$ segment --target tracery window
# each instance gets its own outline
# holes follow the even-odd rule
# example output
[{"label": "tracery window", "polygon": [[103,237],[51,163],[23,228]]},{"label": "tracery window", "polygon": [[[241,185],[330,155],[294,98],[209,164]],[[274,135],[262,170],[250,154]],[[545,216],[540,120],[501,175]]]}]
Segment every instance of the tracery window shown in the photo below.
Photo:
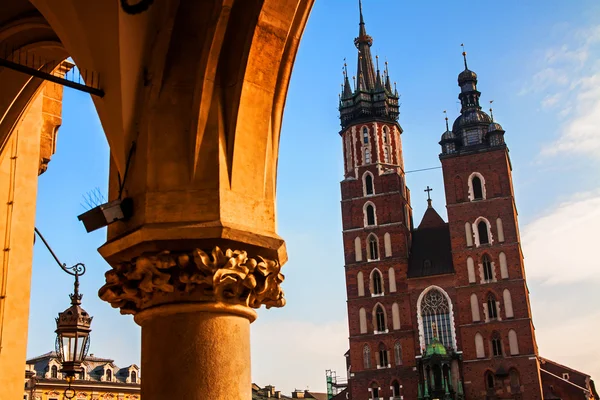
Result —
[{"label": "tracery window", "polygon": [[493,294],[490,294],[487,301],[488,311],[488,316],[490,320],[498,319],[498,315],[497,306],[496,300]]},{"label": "tracery window", "polygon": [[371,174],[367,173],[366,172],[364,180],[365,186],[365,193],[368,197],[368,195],[373,195],[374,192],[373,187],[373,178]]},{"label": "tracery window", "polygon": [[364,153],[365,155],[364,159],[365,157],[364,163],[366,164],[370,164],[371,162],[371,157],[369,149],[365,149]]},{"label": "tracery window", "polygon": [[364,127],[363,128],[363,144],[368,144],[369,142],[369,133],[368,128]]},{"label": "tracery window", "polygon": [[383,294],[383,282],[382,276],[379,270],[375,269],[372,273],[372,294],[377,295]]},{"label": "tracery window", "polygon": [[376,327],[378,332],[384,332],[386,329],[385,313],[381,305],[377,305],[376,312]]},{"label": "tracery window", "polygon": [[472,183],[474,199],[476,200],[480,200],[484,199],[482,183],[481,179],[477,176],[472,177]]},{"label": "tracery window", "polygon": [[375,225],[375,209],[373,205],[372,204],[368,204],[366,208],[366,218],[367,226],[371,226]]},{"label": "tracery window", "polygon": [[384,368],[388,366],[388,353],[386,348],[384,344],[382,342],[379,347],[379,358],[380,362],[379,366],[383,368]]},{"label": "tracery window", "polygon": [[453,337],[451,323],[450,306],[447,297],[436,289],[432,289],[423,297],[421,305],[421,313],[423,325],[423,332],[426,345],[430,344],[434,336],[434,323],[438,338],[446,347],[453,348]]},{"label": "tracery window", "polygon": [[365,345],[363,349],[363,364],[365,369],[370,369],[371,367],[370,347],[366,344]]},{"label": "tracery window", "polygon": [[379,259],[378,248],[378,242],[377,238],[373,235],[370,235],[368,240],[369,246],[368,257],[369,255],[369,260],[377,260]]},{"label": "tracery window", "polygon": [[387,127],[383,127],[383,133],[382,135],[383,139],[383,143],[386,144],[388,143],[388,129]]},{"label": "tracery window", "polygon": [[384,157],[384,163],[389,163],[389,151],[388,147],[384,147],[383,149]]},{"label": "tracery window", "polygon": [[493,270],[491,261],[490,257],[487,254],[482,257],[482,261],[484,280],[485,282],[489,282],[493,281]]},{"label": "tracery window", "polygon": [[400,343],[398,342],[396,342],[394,346],[395,365],[400,366],[398,365],[402,365],[402,348]]},{"label": "tracery window", "polygon": [[493,356],[497,357],[502,356],[502,347],[500,335],[499,335],[497,331],[493,333],[491,342],[492,344],[492,350]]}]

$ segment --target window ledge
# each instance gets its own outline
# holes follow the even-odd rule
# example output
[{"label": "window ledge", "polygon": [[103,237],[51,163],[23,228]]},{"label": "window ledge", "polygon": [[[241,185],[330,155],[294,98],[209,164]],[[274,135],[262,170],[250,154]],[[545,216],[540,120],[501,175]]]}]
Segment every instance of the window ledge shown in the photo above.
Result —
[{"label": "window ledge", "polygon": [[377,368],[378,370],[382,369],[386,369],[391,368],[391,365],[389,364],[386,366],[379,366],[378,364]]},{"label": "window ledge", "polygon": [[383,292],[379,294],[371,294],[372,299],[374,297],[383,297],[385,294],[385,292]]},{"label": "window ledge", "polygon": [[376,335],[381,334],[385,334],[389,333],[389,329],[384,330],[386,331],[379,331],[375,330],[374,333]]}]

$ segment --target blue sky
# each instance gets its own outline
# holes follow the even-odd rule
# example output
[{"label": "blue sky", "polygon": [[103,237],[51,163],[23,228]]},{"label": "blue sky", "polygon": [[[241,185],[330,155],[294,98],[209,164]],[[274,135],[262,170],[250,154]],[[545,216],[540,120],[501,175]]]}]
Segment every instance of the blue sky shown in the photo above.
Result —
[{"label": "blue sky", "polygon": [[[541,0],[493,2],[431,1],[363,0],[367,31],[374,39],[373,52],[389,62],[390,73],[401,94],[401,122],[406,170],[440,166],[438,140],[445,129],[442,110],[447,110],[452,122],[458,114],[456,77],[463,67],[460,43],[465,43],[470,68],[478,73],[483,107],[494,99],[494,115],[504,128],[514,170],[514,182],[534,318],[541,355],[600,377],[600,360],[590,360],[585,349],[594,344],[589,333],[600,328],[600,316],[595,305],[599,303],[600,263],[587,254],[594,244],[594,223],[600,223],[600,138],[595,134],[600,120],[600,3],[590,0],[569,1]],[[287,242],[290,261],[284,268],[287,307],[262,312],[253,327],[253,379],[260,385],[272,384],[289,393],[294,387],[325,390],[325,369],[332,368],[345,376],[343,353],[348,348],[340,212],[339,184],[343,169],[337,105],[345,57],[352,75],[356,67],[356,50],[352,42],[358,31],[358,7],[355,0],[317,0],[302,42],[289,91],[282,133],[278,179],[278,231]],[[120,366],[139,362],[139,330],[130,317],[122,316],[96,297],[108,266],[95,250],[105,241],[105,231],[87,234],[76,216],[84,212],[82,195],[98,187],[106,194],[109,151],[92,102],[87,95],[66,88],[57,152],[39,183],[37,223],[64,263],[86,262],[88,272],[82,280],[85,307],[94,317],[91,353],[114,358]],[[46,352],[53,348],[55,315],[66,307],[72,281],[59,271],[43,247],[37,245],[35,251],[29,347],[29,357]],[[435,208],[446,216],[441,170],[408,174],[416,224],[426,208],[424,188],[431,185]]]}]

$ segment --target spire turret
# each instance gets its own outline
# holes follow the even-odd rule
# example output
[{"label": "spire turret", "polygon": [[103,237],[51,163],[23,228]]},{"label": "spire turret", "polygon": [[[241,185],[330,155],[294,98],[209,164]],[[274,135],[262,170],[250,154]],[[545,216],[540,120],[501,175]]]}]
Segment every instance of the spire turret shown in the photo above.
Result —
[{"label": "spire turret", "polygon": [[375,66],[371,52],[371,48],[373,44],[373,38],[367,34],[366,27],[361,0],[359,0],[359,13],[360,17],[359,28],[359,36],[353,41],[358,51],[357,69],[354,93],[348,91],[349,82],[347,70],[345,68],[344,87],[341,97],[340,112],[341,124],[344,128],[360,120],[376,118],[396,122],[399,115],[398,97],[397,92],[392,92],[391,81],[389,74],[387,62],[383,76],[379,68],[378,56],[376,59],[377,67]]}]

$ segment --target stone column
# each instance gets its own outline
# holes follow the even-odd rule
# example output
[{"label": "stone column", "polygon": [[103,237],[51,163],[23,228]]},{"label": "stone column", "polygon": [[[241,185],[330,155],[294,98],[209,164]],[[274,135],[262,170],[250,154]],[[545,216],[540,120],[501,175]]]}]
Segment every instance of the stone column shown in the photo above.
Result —
[{"label": "stone column", "polygon": [[100,291],[100,297],[120,309],[122,314],[135,314],[135,320],[142,328],[142,369],[143,373],[142,398],[146,400],[181,399],[212,399],[247,400],[251,398],[250,350],[250,323],[256,319],[255,309],[262,305],[279,307],[285,304],[280,286],[283,279],[279,262],[261,257],[249,257],[247,251],[215,248],[209,253],[199,249],[188,252],[145,254],[129,262],[119,264],[106,274],[107,283]]}]

